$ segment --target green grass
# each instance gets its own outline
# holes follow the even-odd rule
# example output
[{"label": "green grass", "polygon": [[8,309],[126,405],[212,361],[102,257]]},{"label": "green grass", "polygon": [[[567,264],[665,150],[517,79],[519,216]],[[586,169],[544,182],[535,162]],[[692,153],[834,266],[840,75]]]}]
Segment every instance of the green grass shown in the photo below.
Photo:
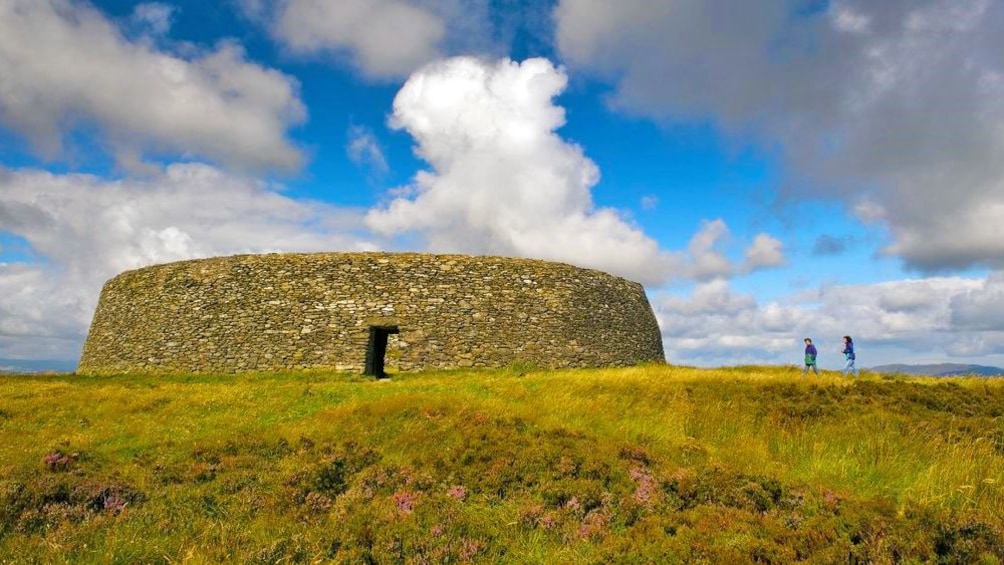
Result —
[{"label": "green grass", "polygon": [[713,370],[647,365],[629,369],[537,371],[530,368],[402,374],[385,383],[336,373],[163,377],[0,376],[0,562],[188,562],[507,563],[820,562],[1000,562],[1004,557],[1004,381],[979,379],[840,378],[834,374],[805,378],[795,369],[749,367]]}]

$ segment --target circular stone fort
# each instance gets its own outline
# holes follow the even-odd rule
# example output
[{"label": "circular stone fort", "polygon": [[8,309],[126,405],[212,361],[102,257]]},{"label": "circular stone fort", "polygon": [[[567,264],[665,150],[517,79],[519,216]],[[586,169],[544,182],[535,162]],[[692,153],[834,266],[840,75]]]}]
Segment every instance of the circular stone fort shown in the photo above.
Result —
[{"label": "circular stone fort", "polygon": [[659,328],[641,285],[603,272],[538,260],[456,255],[369,253],[313,253],[246,255],[177,262],[125,272],[105,283],[77,371],[84,374],[143,373],[229,373],[313,369],[331,369],[383,376],[387,368],[401,371],[464,367],[501,367],[520,362],[545,368],[620,366],[665,360]]}]

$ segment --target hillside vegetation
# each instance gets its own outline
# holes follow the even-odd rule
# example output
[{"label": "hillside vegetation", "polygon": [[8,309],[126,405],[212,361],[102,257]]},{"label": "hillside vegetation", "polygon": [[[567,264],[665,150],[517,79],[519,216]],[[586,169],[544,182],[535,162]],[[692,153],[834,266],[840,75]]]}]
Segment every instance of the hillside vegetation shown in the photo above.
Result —
[{"label": "hillside vegetation", "polygon": [[386,383],[335,373],[186,377],[0,376],[0,562],[440,563],[487,562],[527,563],[958,562],[1001,563],[1004,548],[1004,381],[980,379],[907,379],[867,374],[858,381],[832,375],[802,378],[796,369],[754,367],[712,370],[645,365],[629,369],[546,371],[517,367],[496,371],[460,371],[398,375]]}]

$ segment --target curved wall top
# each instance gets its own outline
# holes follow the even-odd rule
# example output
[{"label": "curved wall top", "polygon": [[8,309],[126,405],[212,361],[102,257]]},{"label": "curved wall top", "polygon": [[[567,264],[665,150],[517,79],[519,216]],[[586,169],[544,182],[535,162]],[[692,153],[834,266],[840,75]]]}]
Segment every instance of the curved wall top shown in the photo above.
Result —
[{"label": "curved wall top", "polygon": [[177,262],[122,273],[104,285],[78,369],[80,373],[102,374],[126,372],[175,373],[237,372],[317,368],[363,371],[375,328],[396,329],[399,333],[388,336],[387,363],[401,370],[479,366],[500,367],[519,360],[550,368],[624,365],[664,360],[660,332],[645,294],[639,284],[598,271],[538,260],[452,255],[362,253],[244,255]]}]

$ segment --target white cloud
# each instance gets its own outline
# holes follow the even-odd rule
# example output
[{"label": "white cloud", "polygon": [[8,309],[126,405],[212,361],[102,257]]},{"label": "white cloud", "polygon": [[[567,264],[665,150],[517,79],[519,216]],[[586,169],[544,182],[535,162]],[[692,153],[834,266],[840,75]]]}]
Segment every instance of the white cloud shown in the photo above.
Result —
[{"label": "white cloud", "polygon": [[[285,137],[287,128],[305,119],[305,109],[298,97],[298,85],[292,77],[247,61],[240,45],[226,41],[210,51],[184,56],[160,51],[149,38],[128,39],[101,13],[83,2],[68,0],[8,0],[0,3],[0,121],[28,138],[49,159],[60,155],[64,138],[76,126],[96,126],[105,145],[123,166],[141,166],[143,155],[202,156],[229,165],[258,169],[296,169],[302,160],[301,152]],[[136,14],[156,30],[169,27],[170,9],[157,3],[138,6]]]},{"label": "white cloud", "polygon": [[850,33],[863,33],[867,32],[870,26],[870,18],[866,15],[857,11],[851,6],[845,5],[840,2],[834,2],[829,10],[829,14],[833,27],[840,31]]},{"label": "white cloud", "polygon": [[453,55],[477,55],[497,58],[509,55],[517,37],[523,46],[532,50],[548,48],[551,41],[550,3],[546,2],[521,2],[518,9],[505,9],[492,0],[236,0],[244,14],[266,28],[275,41],[295,55],[310,57],[319,56],[352,66],[370,80],[391,80],[403,78],[427,63]]},{"label": "white cloud", "polygon": [[271,32],[295,53],[333,52],[337,54],[348,54],[366,75],[379,78],[398,77],[439,56],[441,43],[446,33],[446,22],[433,11],[406,0],[341,0],[334,2],[323,0],[289,0],[281,3]]},{"label": "white cloud", "polygon": [[173,6],[157,2],[148,2],[139,4],[133,9],[131,19],[138,24],[148,29],[153,35],[165,35],[170,31],[177,8]]},{"label": "white cloud", "polygon": [[368,214],[367,223],[373,230],[388,235],[415,232],[426,238],[430,250],[503,254],[553,259],[605,270],[645,282],[659,282],[671,275],[672,258],[659,250],[657,243],[623,218],[615,209],[594,207],[590,189],[599,181],[599,170],[578,147],[553,133],[565,120],[563,109],[553,104],[553,98],[565,88],[567,76],[545,59],[532,59],[519,63],[506,60],[495,62],[463,57],[431,64],[412,75],[395,98],[391,127],[408,131],[416,140],[416,153],[433,167],[417,174],[407,196],[400,196]]},{"label": "white cloud", "polygon": [[763,269],[783,266],[786,262],[783,250],[783,245],[781,241],[765,233],[757,234],[752,243],[745,252],[745,260],[742,268],[744,272],[750,272]]},{"label": "white cloud", "polygon": [[653,298],[653,305],[662,328],[667,355],[671,362],[715,365],[753,362],[762,363],[800,363],[802,338],[812,337],[821,351],[824,367],[840,367],[840,337],[851,334],[862,353],[862,366],[894,362],[942,361],[946,357],[965,357],[971,360],[993,355],[988,361],[1000,363],[1004,352],[1004,276],[999,273],[983,279],[943,277],[857,285],[825,286],[815,290],[796,293],[768,303],[760,303],[751,295],[736,293],[727,281],[720,279],[699,284],[687,295],[658,295]]},{"label": "white cloud", "polygon": [[953,326],[978,331],[1004,332],[1004,273],[998,273],[983,281],[980,287],[971,289],[950,298]]},{"label": "white cloud", "polygon": [[866,224],[870,224],[887,221],[889,218],[884,206],[868,199],[856,202],[853,207],[853,211],[860,221]]},{"label": "white cloud", "polygon": [[644,210],[653,210],[658,207],[659,201],[658,196],[654,195],[646,195],[641,198],[640,201],[641,208]]},{"label": "white cloud", "polygon": [[678,261],[683,265],[688,277],[703,281],[731,277],[735,271],[732,263],[720,249],[722,242],[731,234],[727,225],[721,218],[711,221],[703,221],[701,227],[690,240],[686,254],[677,254]]},{"label": "white cloud", "polygon": [[[56,277],[58,272],[34,265],[0,263],[0,354],[13,358],[40,359],[67,359],[75,355],[79,350],[87,322],[81,322],[91,314],[85,311],[87,307],[81,303],[79,293],[71,289],[63,288]],[[99,286],[90,290],[97,292]]]},{"label": "white cloud", "polygon": [[760,270],[784,265],[786,261],[783,252],[783,245],[780,241],[765,233],[758,234],[744,252],[744,262],[739,266],[725,254],[731,237],[731,233],[726,223],[721,218],[709,221],[703,221],[700,228],[692,237],[685,251],[672,253],[672,271],[679,277],[705,282],[731,278],[739,274],[746,274]]},{"label": "white cloud", "polygon": [[265,183],[229,174],[205,164],[171,165],[156,176],[142,180],[111,181],[87,175],[58,175],[34,169],[0,173],[0,224],[5,230],[25,239],[42,261],[0,265],[0,358],[72,358],[78,351],[103,282],[121,271],[159,262],[249,252],[360,250],[374,248],[363,236],[362,211],[341,209],[317,202],[293,200]]},{"label": "white cloud", "polygon": [[379,173],[386,173],[389,168],[385,156],[378,140],[370,129],[360,126],[351,126],[348,133],[348,143],[346,148],[349,158],[358,165],[372,168]]},{"label": "white cloud", "polygon": [[605,77],[616,84],[613,107],[662,120],[708,120],[737,137],[753,136],[772,149],[779,148],[789,175],[785,193],[841,199],[865,220],[884,222],[893,241],[886,251],[902,257],[909,266],[929,270],[975,265],[1004,266],[1004,93],[1004,33],[1004,3],[981,0],[958,2],[951,0],[835,0],[819,11],[805,11],[802,4],[788,0],[750,2],[743,0],[624,0],[616,3],[591,0],[560,0],[555,12],[558,51],[570,67]]}]

